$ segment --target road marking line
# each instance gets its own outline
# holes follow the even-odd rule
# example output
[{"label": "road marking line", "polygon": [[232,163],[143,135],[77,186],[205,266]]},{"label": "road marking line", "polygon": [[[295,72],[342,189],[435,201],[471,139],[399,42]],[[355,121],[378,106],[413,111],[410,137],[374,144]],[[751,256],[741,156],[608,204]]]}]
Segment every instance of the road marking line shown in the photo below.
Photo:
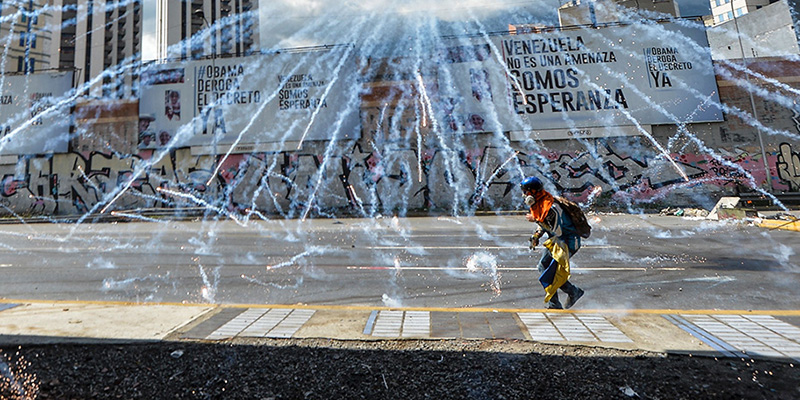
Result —
[{"label": "road marking line", "polygon": [[[468,249],[491,250],[523,249],[528,249],[528,246],[370,246],[362,248],[369,250],[386,250],[409,249],[420,249],[424,250],[428,249],[435,250],[464,250]],[[596,245],[588,245],[586,246],[582,246],[581,249],[597,249],[620,248],[620,246],[602,245],[594,246]]]},{"label": "road marking line", "polygon": [[694,310],[672,309],[580,309],[554,310],[522,308],[495,308],[479,307],[471,308],[449,307],[393,307],[377,306],[309,304],[222,304],[179,302],[156,302],[150,303],[115,301],[65,300],[17,299],[0,298],[0,303],[39,304],[48,304],[60,306],[71,305],[132,306],[130,307],[155,306],[208,307],[231,308],[249,308],[268,309],[272,308],[285,309],[298,309],[344,311],[401,310],[410,311],[451,312],[507,312],[511,313],[528,312],[539,312],[585,314],[674,314],[691,315],[706,314],[729,315],[737,314],[746,315],[800,316],[800,310],[720,310],[700,309]]},{"label": "road marking line", "polygon": [[[367,266],[347,266],[346,268],[350,270],[432,270],[455,271],[474,271],[464,267],[435,267],[431,266],[423,267]],[[573,267],[572,272],[589,271],[635,271],[642,272],[650,270],[667,271],[682,271],[686,269],[682,267],[654,268],[637,267]],[[537,267],[497,267],[497,271],[538,271]],[[317,265],[317,267],[336,267],[334,266],[321,266]]]}]

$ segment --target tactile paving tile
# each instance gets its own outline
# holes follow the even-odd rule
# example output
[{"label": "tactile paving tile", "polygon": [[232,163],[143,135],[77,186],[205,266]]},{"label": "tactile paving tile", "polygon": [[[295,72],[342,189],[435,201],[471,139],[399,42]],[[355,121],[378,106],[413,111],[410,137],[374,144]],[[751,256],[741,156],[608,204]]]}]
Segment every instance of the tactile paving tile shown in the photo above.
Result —
[{"label": "tactile paving tile", "polygon": [[577,314],[574,316],[586,325],[588,329],[596,335],[599,341],[611,343],[632,343],[634,342],[620,330],[612,324],[602,315],[593,315]]},{"label": "tactile paving tile", "polygon": [[424,311],[406,311],[403,323],[402,337],[430,337],[430,312]]},{"label": "tactile paving tile", "polygon": [[282,321],[274,328],[264,335],[267,337],[276,338],[290,338],[312,317],[316,310],[310,310],[304,309],[302,310],[294,310]]},{"label": "tactile paving tile", "polygon": [[206,338],[209,340],[220,340],[235,337],[268,311],[264,309],[249,309],[229,321],[213,332]]},{"label": "tactile paving tile", "polygon": [[248,309],[223,325],[207,336],[207,340],[218,340],[235,337],[255,337],[288,338],[293,336],[314,314],[316,310],[280,309]]},{"label": "tactile paving tile", "polygon": [[517,313],[520,319],[526,327],[533,340],[548,341],[605,342],[614,343],[632,343],[631,339],[601,315],[561,314],[529,313]]},{"label": "tactile paving tile", "polygon": [[403,311],[388,311],[379,311],[377,317],[372,334],[373,336],[386,337],[399,337],[401,333],[403,318]]},{"label": "tactile paving tile", "polygon": [[792,325],[768,315],[729,315],[699,315],[665,316],[669,320],[688,331],[725,355],[731,357],[739,357],[747,355],[780,358],[789,358],[800,361],[800,329]]},{"label": "tactile paving tile", "polygon": [[426,311],[394,311],[384,310],[378,312],[371,335],[379,337],[430,337],[431,327],[431,321],[430,312]]}]

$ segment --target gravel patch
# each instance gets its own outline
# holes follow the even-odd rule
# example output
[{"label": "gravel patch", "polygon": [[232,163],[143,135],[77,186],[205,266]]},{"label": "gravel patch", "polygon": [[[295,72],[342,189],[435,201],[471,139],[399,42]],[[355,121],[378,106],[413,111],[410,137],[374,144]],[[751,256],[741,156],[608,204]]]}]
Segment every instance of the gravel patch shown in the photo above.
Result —
[{"label": "gravel patch", "polygon": [[800,369],[793,360],[730,359],[693,355],[676,355],[583,346],[559,346],[526,341],[490,340],[425,340],[339,341],[323,339],[264,340],[215,343],[189,342],[163,342],[120,344],[70,344],[28,345],[0,348],[0,398],[5,399],[523,399],[544,398],[581,399],[800,399]]}]

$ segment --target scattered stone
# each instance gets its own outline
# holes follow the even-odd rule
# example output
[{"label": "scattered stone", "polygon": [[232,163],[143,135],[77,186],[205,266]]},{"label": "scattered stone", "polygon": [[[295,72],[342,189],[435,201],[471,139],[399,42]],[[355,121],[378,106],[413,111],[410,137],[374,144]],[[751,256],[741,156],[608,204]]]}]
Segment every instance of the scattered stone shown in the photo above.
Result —
[{"label": "scattered stone", "polygon": [[[408,399],[434,398],[438,400],[473,398],[519,399],[535,398],[766,398],[796,398],[800,371],[785,361],[759,361],[759,369],[774,373],[759,375],[756,383],[749,376],[754,368],[746,366],[750,359],[727,359],[720,363],[711,357],[653,353],[644,351],[582,346],[550,345],[526,341],[498,340],[425,340],[341,341],[326,339],[250,339],[221,344],[186,342],[176,351],[174,342],[119,344],[73,344],[14,346],[13,351],[32,361],[26,370],[42,383],[34,399],[95,399],[138,398],[191,399],[204,398],[245,399],[397,398]],[[191,357],[173,358],[177,351],[191,353]],[[0,387],[0,398],[13,398]],[[748,379],[739,379],[746,370]]]}]

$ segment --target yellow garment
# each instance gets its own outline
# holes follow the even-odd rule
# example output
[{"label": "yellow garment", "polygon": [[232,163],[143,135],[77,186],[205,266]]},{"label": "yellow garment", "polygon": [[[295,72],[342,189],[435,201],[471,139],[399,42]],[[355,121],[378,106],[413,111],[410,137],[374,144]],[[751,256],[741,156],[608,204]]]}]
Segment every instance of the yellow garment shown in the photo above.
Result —
[{"label": "yellow garment", "polygon": [[570,279],[569,250],[566,243],[554,237],[552,237],[543,243],[543,247],[547,248],[554,260],[558,263],[558,267],[552,283],[545,288],[546,294],[544,302],[547,304],[561,286]]}]

